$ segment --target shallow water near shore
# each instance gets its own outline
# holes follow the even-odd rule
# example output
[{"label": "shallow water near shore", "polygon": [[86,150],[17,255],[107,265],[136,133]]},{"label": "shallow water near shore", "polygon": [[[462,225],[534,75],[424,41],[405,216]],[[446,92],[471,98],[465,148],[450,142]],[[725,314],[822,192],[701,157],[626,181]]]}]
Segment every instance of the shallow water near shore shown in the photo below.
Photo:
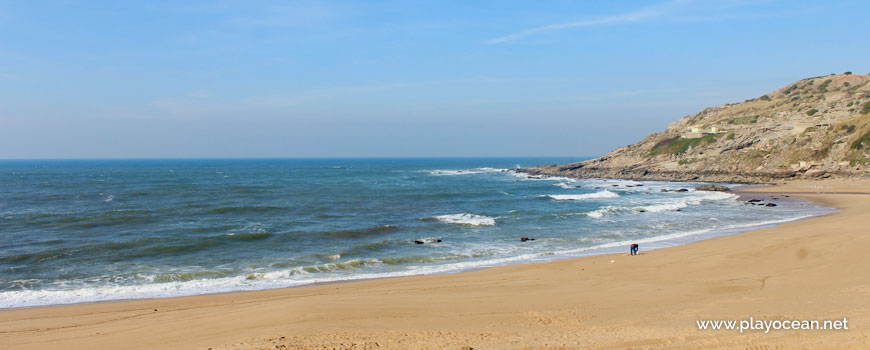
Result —
[{"label": "shallow water near shore", "polygon": [[[494,159],[134,160],[80,161],[0,161],[0,304],[2,308],[187,295],[296,286],[322,282],[461,271],[482,267],[531,262],[623,250],[631,243],[641,243],[641,250],[677,244],[831,212],[814,204],[798,200],[773,200],[777,207],[750,205],[730,193],[693,191],[694,184],[527,176],[507,169],[523,166],[569,162],[581,159]],[[520,237],[531,237],[535,241],[521,242]]]}]

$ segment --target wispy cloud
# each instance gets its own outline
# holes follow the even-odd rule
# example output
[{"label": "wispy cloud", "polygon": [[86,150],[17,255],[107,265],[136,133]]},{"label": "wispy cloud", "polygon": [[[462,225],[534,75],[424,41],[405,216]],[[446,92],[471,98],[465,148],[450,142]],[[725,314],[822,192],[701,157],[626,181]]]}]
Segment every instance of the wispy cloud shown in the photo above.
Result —
[{"label": "wispy cloud", "polygon": [[500,44],[540,34],[573,28],[633,23],[663,19],[685,22],[696,22],[717,21],[735,19],[758,19],[764,17],[769,17],[769,13],[753,11],[747,13],[740,11],[736,12],[730,11],[753,6],[763,5],[766,1],[756,2],[750,2],[738,0],[719,2],[709,2],[690,0],[674,0],[624,13],[592,18],[571,22],[552,24],[531,28],[485,41],[489,44]]},{"label": "wispy cloud", "polygon": [[572,28],[610,24],[637,22],[643,20],[661,16],[667,12],[660,8],[647,8],[641,10],[622,14],[600,17],[591,19],[572,22],[553,24],[542,26],[521,31],[504,36],[491,39],[486,42],[490,44],[495,44],[513,41],[515,40],[542,33]]}]

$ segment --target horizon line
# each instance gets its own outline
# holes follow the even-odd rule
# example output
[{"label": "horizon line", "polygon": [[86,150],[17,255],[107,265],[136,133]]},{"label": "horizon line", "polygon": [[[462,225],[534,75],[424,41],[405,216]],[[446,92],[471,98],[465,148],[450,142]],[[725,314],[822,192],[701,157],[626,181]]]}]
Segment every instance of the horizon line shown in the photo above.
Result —
[{"label": "horizon line", "polygon": [[105,157],[60,158],[0,158],[0,162],[11,161],[91,161],[124,160],[316,160],[339,159],[345,160],[354,159],[509,159],[532,158],[595,158],[600,156],[547,155],[545,155],[537,156],[337,156],[315,157],[131,157],[127,158]]}]

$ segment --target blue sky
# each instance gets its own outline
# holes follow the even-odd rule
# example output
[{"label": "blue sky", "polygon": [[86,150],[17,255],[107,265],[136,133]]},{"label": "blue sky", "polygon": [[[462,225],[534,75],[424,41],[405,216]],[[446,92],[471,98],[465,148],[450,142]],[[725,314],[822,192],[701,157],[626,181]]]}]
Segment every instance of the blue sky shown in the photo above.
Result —
[{"label": "blue sky", "polygon": [[206,1],[0,1],[0,158],[266,157],[553,156],[593,156],[637,140],[679,118],[707,107],[756,97],[801,78],[848,71],[866,75],[870,69],[870,28],[867,24],[870,5],[867,1]]}]

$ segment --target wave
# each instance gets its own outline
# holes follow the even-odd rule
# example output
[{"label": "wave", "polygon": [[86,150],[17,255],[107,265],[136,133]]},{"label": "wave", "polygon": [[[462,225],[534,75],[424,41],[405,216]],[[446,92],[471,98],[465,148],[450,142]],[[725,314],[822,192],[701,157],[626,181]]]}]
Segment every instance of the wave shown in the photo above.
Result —
[{"label": "wave", "polygon": [[[193,272],[158,275],[146,279],[152,283],[125,285],[86,286],[73,289],[51,289],[8,291],[0,292],[0,309],[6,308],[27,307],[130,299],[159,298],[292,287],[324,282],[332,282],[433,274],[465,271],[483,267],[501,265],[537,258],[541,254],[530,254],[485,260],[467,261],[433,265],[416,265],[448,260],[485,257],[492,254],[474,254],[439,257],[413,257],[352,259],[344,262],[329,263],[299,267],[276,271],[252,272],[241,275],[220,277],[223,272]],[[405,266],[403,270],[387,272],[367,272],[363,268],[379,265]]]},{"label": "wave", "polygon": [[616,198],[620,196],[618,194],[607,190],[604,190],[599,192],[584,194],[572,194],[550,195],[544,195],[540,197],[548,197],[555,200],[585,200],[589,199],[610,198]]},{"label": "wave", "polygon": [[496,168],[488,167],[481,167],[470,170],[453,170],[449,169],[445,170],[443,169],[429,170],[425,171],[431,175],[438,176],[447,176],[464,175],[477,174],[497,172],[509,172],[509,169]]},{"label": "wave", "polygon": [[181,282],[202,279],[213,279],[227,276],[227,273],[223,272],[203,271],[199,271],[195,272],[168,273],[151,276],[147,279],[157,283],[168,282]]},{"label": "wave", "polygon": [[731,193],[726,192],[708,191],[695,191],[691,193],[694,193],[700,200],[716,200],[735,199],[739,197],[738,195]]},{"label": "wave", "polygon": [[[274,271],[252,271],[243,275],[225,276],[223,272],[181,272],[154,276],[149,279],[152,283],[125,285],[86,286],[68,289],[17,290],[0,292],[0,308],[26,307],[130,299],[157,298],[291,287],[319,283],[457,272],[486,267],[525,262],[545,261],[568,257],[609,252],[605,249],[620,248],[632,243],[645,244],[678,240],[693,236],[699,236],[716,231],[729,230],[734,233],[753,228],[803,219],[814,215],[802,215],[797,217],[744,224],[731,225],[721,228],[678,232],[657,236],[606,243],[573,249],[538,252],[480,260],[460,261],[442,264],[425,265],[437,261],[493,256],[490,254],[459,255],[439,257],[418,256],[354,259],[342,262],[327,263]],[[378,265],[405,266],[402,270],[374,272],[365,268]]]},{"label": "wave", "polygon": [[567,177],[544,175],[534,175],[513,170],[507,170],[506,172],[511,175],[517,178],[524,180],[531,180],[552,181],[573,182],[577,180]]},{"label": "wave", "polygon": [[677,202],[643,206],[626,207],[614,206],[608,206],[586,213],[587,217],[600,218],[609,214],[624,212],[635,212],[640,213],[649,212],[653,213],[671,211],[677,211],[688,207],[688,203],[682,201]]},{"label": "wave", "polygon": [[652,213],[672,211],[679,211],[692,205],[699,205],[706,201],[735,200],[738,196],[730,193],[707,191],[696,191],[691,193],[690,197],[683,198],[670,202],[637,206],[606,206],[585,214],[589,217],[596,218],[600,218],[607,215],[625,212],[632,212],[641,213],[648,212]]},{"label": "wave", "polygon": [[367,265],[376,265],[382,263],[379,259],[370,258],[366,259],[353,259],[342,262],[328,263],[295,268],[285,271],[270,272],[273,278],[276,277],[288,277],[293,274],[306,273],[327,272],[331,272],[340,270],[357,269]]},{"label": "wave", "polygon": [[482,171],[485,172],[508,172],[511,170],[509,169],[500,168],[484,167],[476,168],[476,170]]},{"label": "wave", "polygon": [[466,213],[460,214],[455,214],[436,216],[435,219],[447,223],[467,225],[476,226],[491,226],[495,225],[495,218],[490,217],[482,215],[478,215]]},{"label": "wave", "polygon": [[473,170],[433,170],[427,172],[431,175],[438,176],[450,176],[461,175],[478,174],[483,173],[483,171]]},{"label": "wave", "polygon": [[236,241],[242,241],[240,242],[249,241],[253,241],[268,238],[274,236],[274,234],[264,231],[260,232],[250,233],[237,234],[233,233],[226,234],[222,237],[215,237],[220,238],[225,240]]},{"label": "wave", "polygon": [[[559,251],[553,252],[554,255],[563,256],[575,256],[579,253],[610,248],[624,247],[634,243],[642,244],[649,243],[655,243],[678,240],[694,236],[699,236],[719,232],[723,235],[735,234],[749,230],[761,228],[800,220],[812,217],[821,214],[817,213],[787,218],[740,224],[727,225],[723,227],[677,232],[667,234],[636,239],[619,241],[606,243],[588,247]],[[675,244],[684,244],[691,241],[679,241]]]},{"label": "wave", "polygon": [[552,185],[560,187],[566,189],[572,189],[579,188],[582,186],[576,185],[570,185],[564,182],[560,182]]}]

